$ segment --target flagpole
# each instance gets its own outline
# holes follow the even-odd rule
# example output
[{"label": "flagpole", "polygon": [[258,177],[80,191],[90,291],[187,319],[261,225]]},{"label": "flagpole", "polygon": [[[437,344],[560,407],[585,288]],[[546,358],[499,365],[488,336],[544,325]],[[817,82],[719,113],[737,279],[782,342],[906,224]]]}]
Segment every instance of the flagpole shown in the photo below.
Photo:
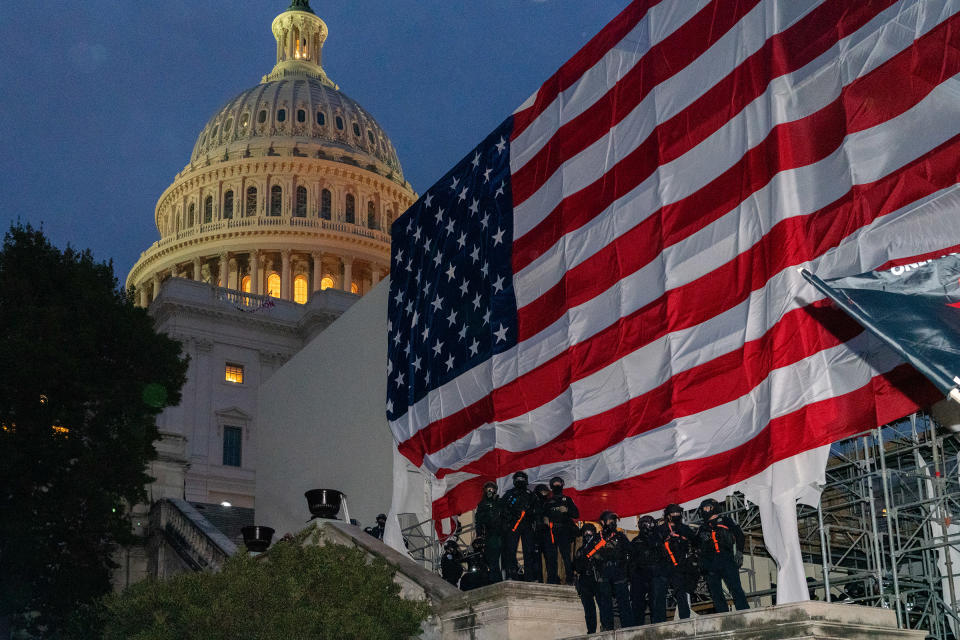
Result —
[{"label": "flagpole", "polygon": [[899,342],[894,340],[877,326],[873,321],[854,304],[839,292],[828,285],[821,279],[806,269],[797,269],[804,279],[833,301],[840,309],[894,350],[945,393],[945,395],[960,404],[960,376],[954,376],[952,381],[945,377],[934,365],[921,355],[905,348]]}]

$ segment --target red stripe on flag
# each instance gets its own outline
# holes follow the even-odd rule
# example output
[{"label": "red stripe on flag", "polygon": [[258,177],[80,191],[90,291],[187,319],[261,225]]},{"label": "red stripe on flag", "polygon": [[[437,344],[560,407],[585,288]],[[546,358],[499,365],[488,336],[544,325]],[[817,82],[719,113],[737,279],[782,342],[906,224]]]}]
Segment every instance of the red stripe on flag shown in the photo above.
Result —
[{"label": "red stripe on flag", "polygon": [[[616,85],[575,119],[558,128],[550,142],[512,176],[511,185],[514,203],[521,203],[531,196],[558,167],[605,134],[625,117],[659,84],[677,74],[703,54],[731,29],[758,4],[761,0],[743,0],[733,3],[726,0],[714,0],[692,18],[650,49]],[[710,110],[716,111],[716,103]],[[515,129],[514,138],[518,135]]]},{"label": "red stripe on flag", "polygon": [[533,104],[529,107],[514,114],[514,137],[526,129],[561,93],[571,87],[591,68],[596,64],[638,24],[646,15],[650,8],[658,4],[660,0],[635,0],[595,36],[542,85]]},{"label": "red stripe on flag", "polygon": [[456,471],[492,476],[502,476],[515,471],[597,454],[623,440],[663,426],[675,419],[696,414],[743,396],[767,378],[772,370],[791,365],[815,353],[837,346],[862,333],[863,328],[825,299],[788,313],[761,338],[748,342],[742,347],[675,375],[656,388],[602,413],[576,421],[557,437],[533,449],[515,452],[496,448],[459,469],[440,469],[435,476],[439,478]]},{"label": "red stripe on flag", "polygon": [[[557,284],[518,312],[518,334],[520,340],[528,339],[548,326],[572,308],[591,299],[626,275],[635,272],[653,260],[664,248],[688,237],[726,214],[767,183],[777,173],[819,161],[834,152],[849,133],[868,129],[901,114],[921,100],[943,81],[960,72],[960,15],[941,25],[869,74],[849,84],[831,104],[803,119],[776,126],[763,142],[748,151],[740,161],[701,189],[678,202],[665,206],[583,262],[565,273]],[[889,86],[898,86],[898,91],[889,91]],[[945,45],[953,55],[944,53]]]},{"label": "red stripe on flag", "polygon": [[[852,7],[844,0],[837,0],[820,7],[788,30],[772,38],[769,53],[775,61],[752,57],[685,110],[655,128],[650,136],[601,178],[578,192],[567,197],[531,231],[515,240],[512,257],[514,272],[519,272],[556,243],[563,235],[581,227],[653,174],[659,165],[677,159],[702,142],[745,106],[759,96],[773,78],[793,71],[807,64],[828,49],[839,39],[855,31],[885,8],[887,4],[859,3]],[[799,27],[825,29],[821,23],[832,24],[833,11],[841,8],[844,12],[835,29],[826,29],[825,34],[807,43],[812,32]],[[519,203],[517,196],[518,185],[515,178],[512,183],[515,203]],[[718,109],[717,104],[731,105],[730,109]],[[816,25],[807,25],[806,20],[813,20]]]},{"label": "red stripe on flag", "polygon": [[[775,462],[856,434],[866,429],[898,419],[942,397],[941,393],[906,363],[884,374],[875,377],[865,386],[846,394],[807,405],[794,412],[771,420],[758,435],[742,445],[710,457],[676,462],[648,473],[584,490],[569,489],[564,491],[576,501],[582,517],[590,519],[608,508],[624,515],[649,512],[671,502],[681,503],[707,495],[758,474]],[[433,505],[435,519],[470,511],[478,503],[483,482],[492,479],[478,477],[459,484]]]},{"label": "red stripe on flag", "polygon": [[520,416],[556,397],[575,380],[581,379],[667,333],[697,325],[744,300],[751,291],[762,287],[770,277],[787,267],[814,259],[863,226],[882,216],[957,182],[959,176],[956,157],[960,144],[960,134],[877,182],[856,186],[842,198],[815,213],[783,220],[752,248],[719,268],[690,283],[667,292],[644,307],[618,320],[600,332],[493,392],[479,402],[426,426],[400,446],[400,451],[417,465],[421,465],[424,454],[435,452],[466,435],[481,424]]}]

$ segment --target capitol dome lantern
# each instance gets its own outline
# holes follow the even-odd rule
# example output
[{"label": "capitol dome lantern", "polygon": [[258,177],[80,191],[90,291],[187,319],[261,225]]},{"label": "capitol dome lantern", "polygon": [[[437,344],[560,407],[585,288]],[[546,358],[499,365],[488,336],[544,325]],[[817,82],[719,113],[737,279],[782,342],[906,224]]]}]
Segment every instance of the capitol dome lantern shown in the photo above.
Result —
[{"label": "capitol dome lantern", "polygon": [[322,65],[322,48],[328,33],[326,24],[313,12],[307,0],[294,0],[288,9],[275,18],[270,28],[276,40],[276,64],[260,84],[240,93],[213,114],[199,134],[188,163],[158,199],[154,218],[161,238],[142,254],[127,277],[126,286],[136,290],[139,304],[146,306],[157,297],[161,283],[169,277],[187,278],[256,296],[267,296],[305,303],[312,292],[331,287],[363,295],[389,272],[390,225],[417,197],[405,180],[394,146],[374,118],[330,80]]}]

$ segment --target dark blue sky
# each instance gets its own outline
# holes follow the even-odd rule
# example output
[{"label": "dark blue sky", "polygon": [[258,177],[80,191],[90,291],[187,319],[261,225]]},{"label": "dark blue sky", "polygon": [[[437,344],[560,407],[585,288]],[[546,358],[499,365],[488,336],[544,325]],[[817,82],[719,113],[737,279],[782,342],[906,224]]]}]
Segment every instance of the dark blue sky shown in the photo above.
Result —
[{"label": "dark blue sky", "polygon": [[[56,244],[92,249],[99,260],[113,259],[121,283],[141,252],[159,237],[152,220],[156,200],[187,161],[200,128],[219,107],[239,91],[255,85],[274,65],[275,42],[270,31],[271,20],[288,6],[288,0],[183,1],[83,0],[68,2],[6,1],[0,9],[0,182],[3,196],[0,220],[4,232],[17,219],[42,227]],[[312,0],[311,6],[331,31],[324,49],[324,68],[341,89],[371,112],[394,142],[407,178],[420,194],[511,112],[627,4],[627,0]]]}]

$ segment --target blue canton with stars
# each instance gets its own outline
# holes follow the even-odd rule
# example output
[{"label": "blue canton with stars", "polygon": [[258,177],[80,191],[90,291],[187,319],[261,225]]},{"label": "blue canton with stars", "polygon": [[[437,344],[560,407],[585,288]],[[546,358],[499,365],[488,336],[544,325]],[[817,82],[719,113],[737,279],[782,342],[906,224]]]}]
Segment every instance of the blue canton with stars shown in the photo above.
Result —
[{"label": "blue canton with stars", "polygon": [[513,219],[509,156],[509,142],[513,121],[510,117],[432,187],[393,224],[390,301],[388,314],[387,417],[393,421],[428,393],[517,343],[517,317],[511,266]]}]

